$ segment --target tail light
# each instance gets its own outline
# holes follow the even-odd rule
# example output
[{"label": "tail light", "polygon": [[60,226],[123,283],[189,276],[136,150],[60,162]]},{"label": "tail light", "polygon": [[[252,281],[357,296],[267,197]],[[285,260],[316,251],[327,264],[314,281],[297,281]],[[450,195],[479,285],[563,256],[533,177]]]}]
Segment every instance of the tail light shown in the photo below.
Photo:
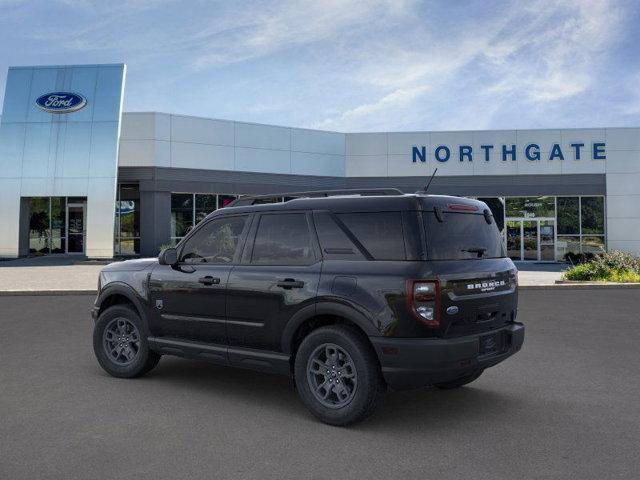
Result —
[{"label": "tail light", "polygon": [[511,270],[510,272],[509,270],[509,275],[510,285],[513,286],[518,287],[518,271],[516,270]]},{"label": "tail light", "polygon": [[439,327],[440,323],[440,286],[438,281],[434,280],[412,280],[407,283],[407,295],[408,307],[416,319],[422,323],[432,328]]},{"label": "tail light", "polygon": [[474,212],[479,210],[479,207],[474,205],[462,204],[448,204],[447,207],[450,211],[463,212]]}]

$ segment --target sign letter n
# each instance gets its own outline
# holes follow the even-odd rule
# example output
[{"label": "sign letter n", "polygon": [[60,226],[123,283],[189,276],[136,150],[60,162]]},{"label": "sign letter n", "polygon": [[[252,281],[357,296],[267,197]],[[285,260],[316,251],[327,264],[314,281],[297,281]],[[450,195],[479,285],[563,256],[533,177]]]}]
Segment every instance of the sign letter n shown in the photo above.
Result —
[{"label": "sign letter n", "polygon": [[413,163],[417,163],[418,159],[422,162],[426,162],[426,148],[427,147],[423,146],[419,148],[413,145],[412,150],[412,159]]}]

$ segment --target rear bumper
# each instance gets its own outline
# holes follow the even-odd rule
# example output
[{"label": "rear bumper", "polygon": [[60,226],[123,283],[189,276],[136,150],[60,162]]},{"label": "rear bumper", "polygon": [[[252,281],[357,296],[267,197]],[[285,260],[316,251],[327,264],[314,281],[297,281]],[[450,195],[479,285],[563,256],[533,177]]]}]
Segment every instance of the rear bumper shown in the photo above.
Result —
[{"label": "rear bumper", "polygon": [[[521,349],[524,339],[524,324],[514,322],[505,327],[481,334],[449,339],[435,338],[404,338],[370,337],[380,361],[384,378],[390,387],[397,390],[413,388],[443,382],[451,381],[479,370],[485,369],[501,362]],[[482,338],[499,333],[502,344],[498,351],[485,354],[481,353]]]}]

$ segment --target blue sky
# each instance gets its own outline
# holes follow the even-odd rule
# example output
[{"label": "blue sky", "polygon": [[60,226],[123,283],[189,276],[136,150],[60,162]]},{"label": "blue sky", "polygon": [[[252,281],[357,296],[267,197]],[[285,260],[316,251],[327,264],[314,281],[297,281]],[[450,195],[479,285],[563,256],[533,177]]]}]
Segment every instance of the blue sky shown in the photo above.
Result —
[{"label": "blue sky", "polygon": [[175,2],[162,0],[100,1],[86,0],[42,1],[0,0],[0,99],[3,95],[6,70],[9,65],[25,65],[126,62],[128,66],[125,111],[157,111],[342,131],[445,130],[623,126],[640,126],[640,2],[607,0],[451,1],[369,0]]}]

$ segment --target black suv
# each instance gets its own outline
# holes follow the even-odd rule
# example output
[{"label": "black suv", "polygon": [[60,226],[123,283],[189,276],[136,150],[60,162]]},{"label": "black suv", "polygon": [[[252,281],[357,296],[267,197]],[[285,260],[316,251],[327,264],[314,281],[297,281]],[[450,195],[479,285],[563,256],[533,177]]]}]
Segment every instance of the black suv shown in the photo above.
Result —
[{"label": "black suv", "polygon": [[93,345],[100,366],[116,377],[139,377],[153,368],[164,353],[292,376],[302,401],[315,416],[329,424],[346,425],[372,414],[387,388],[400,389],[429,385],[447,389],[459,387],[478,378],[482,372],[520,350],[524,340],[524,326],[517,322],[517,271],[505,252],[496,224],[487,205],[479,201],[455,197],[385,191],[306,193],[284,202],[267,204],[260,197],[240,198],[230,206],[211,213],[174,248],[164,250],[158,258],[113,263],[102,270],[93,315],[95,322]]}]

